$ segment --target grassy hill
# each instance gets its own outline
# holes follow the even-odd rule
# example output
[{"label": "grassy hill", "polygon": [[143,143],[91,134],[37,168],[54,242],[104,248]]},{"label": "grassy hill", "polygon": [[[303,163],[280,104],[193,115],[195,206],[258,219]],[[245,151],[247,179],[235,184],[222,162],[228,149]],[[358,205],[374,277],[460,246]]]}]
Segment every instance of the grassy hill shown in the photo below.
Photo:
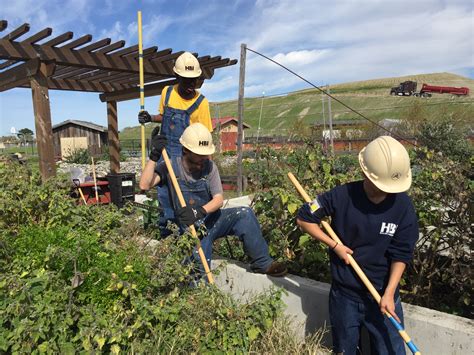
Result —
[{"label": "grassy hill", "polygon": [[[376,121],[387,118],[392,119],[404,118],[412,113],[415,106],[420,109],[427,110],[434,118],[457,111],[462,111],[464,115],[474,117],[474,80],[450,73],[436,73],[362,81],[333,85],[329,88],[332,95],[353,109]],[[323,95],[316,89],[307,89],[280,96],[249,98],[244,98],[244,121],[251,126],[246,135],[257,133],[259,119],[261,114],[261,134],[275,134],[302,128],[323,121]],[[430,98],[423,98],[390,96],[390,88],[405,80],[412,80],[418,82],[418,91],[423,83],[447,86],[464,86],[469,87],[471,94],[467,97],[452,97],[446,94],[435,94]],[[237,100],[210,103],[212,117],[237,116]],[[334,100],[331,100],[333,120],[363,119]],[[135,138],[140,138],[139,127],[131,127],[123,130],[120,134],[120,139]],[[328,104],[326,95],[324,97],[325,117],[327,122],[328,115],[327,110]],[[147,137],[151,132],[152,127],[147,127]]]}]

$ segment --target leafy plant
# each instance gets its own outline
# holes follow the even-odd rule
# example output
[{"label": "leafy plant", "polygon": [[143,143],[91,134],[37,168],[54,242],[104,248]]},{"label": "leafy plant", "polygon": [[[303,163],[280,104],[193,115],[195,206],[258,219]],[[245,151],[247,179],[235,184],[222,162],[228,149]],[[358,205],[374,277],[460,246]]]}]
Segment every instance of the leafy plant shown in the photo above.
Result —
[{"label": "leafy plant", "polygon": [[68,163],[79,164],[89,164],[91,160],[91,156],[89,150],[86,148],[80,148],[78,149],[70,150],[64,160]]},{"label": "leafy plant", "polygon": [[[5,353],[135,353],[214,352],[247,353],[251,349],[262,349],[273,343],[276,336],[283,333],[291,339],[290,325],[279,320],[282,307],[280,290],[274,290],[245,304],[237,304],[231,297],[204,283],[189,288],[191,265],[183,262],[183,258],[191,253],[196,241],[188,234],[179,237],[176,233],[163,240],[151,242],[155,235],[153,231],[145,231],[132,210],[118,210],[112,206],[81,206],[68,196],[69,185],[61,178],[41,182],[37,174],[33,174],[17,164],[0,164],[1,227],[0,242],[0,352]],[[300,342],[288,342],[285,349],[297,349],[302,347]],[[317,340],[309,339],[308,347],[313,348],[319,347]],[[13,173],[18,179],[7,179]]]}]

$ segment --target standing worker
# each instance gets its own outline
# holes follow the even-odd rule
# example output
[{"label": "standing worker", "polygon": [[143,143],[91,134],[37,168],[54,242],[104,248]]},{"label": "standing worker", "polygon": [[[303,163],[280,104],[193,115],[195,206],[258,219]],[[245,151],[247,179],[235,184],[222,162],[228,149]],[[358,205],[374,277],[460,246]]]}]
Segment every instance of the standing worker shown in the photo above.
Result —
[{"label": "standing worker", "polygon": [[200,122],[212,133],[212,124],[210,116],[209,103],[207,99],[196,90],[198,80],[202,73],[199,62],[195,56],[189,52],[185,52],[178,57],[173,68],[174,73],[177,75],[178,84],[173,86],[167,86],[163,88],[159,108],[160,115],[151,115],[146,111],[139,112],[138,117],[139,123],[142,124],[149,122],[162,122],[161,134],[166,136],[168,140],[167,151],[170,157],[181,156],[181,146],[179,139],[185,130],[190,124]]},{"label": "standing worker", "polygon": [[[333,350],[335,354],[356,354],[361,325],[366,327],[370,335],[371,348],[378,354],[405,354],[405,345],[403,340],[384,314],[388,312],[403,325],[403,313],[399,293],[399,283],[407,264],[411,262],[415,245],[419,235],[417,217],[412,202],[406,192],[410,187],[412,179],[408,153],[401,143],[389,136],[381,136],[369,143],[359,154],[359,164],[365,176],[363,180],[344,184],[320,195],[312,202],[303,205],[298,212],[297,219],[298,225],[315,239],[327,245],[330,250],[330,263],[332,279],[329,301],[329,309],[332,328]],[[382,297],[379,305],[374,300],[349,264],[348,254],[352,255]],[[331,216],[331,226],[343,243],[334,242],[319,226],[322,219]]]},{"label": "standing worker", "polygon": [[[230,235],[236,236],[243,242],[245,250],[251,261],[251,268],[254,272],[267,274],[273,276],[283,276],[286,272],[286,265],[276,262],[270,257],[267,244],[262,235],[258,221],[253,211],[248,207],[221,209],[223,202],[223,192],[219,172],[214,162],[209,159],[215,150],[211,134],[203,124],[195,123],[186,128],[180,140],[182,147],[182,156],[171,158],[171,163],[187,206],[181,208],[176,194],[171,194],[170,199],[175,207],[167,214],[171,216],[169,220],[179,225],[181,230],[192,224],[198,226],[202,224],[206,226],[207,233],[201,240],[202,249],[210,267],[212,255],[212,245],[214,241],[222,237]],[[165,162],[157,163],[167,142],[166,136],[161,135],[155,135],[152,139],[150,157],[142,173],[140,181],[140,189],[147,190],[156,185],[167,185],[172,192],[172,182],[168,176],[168,172]],[[166,225],[161,225],[161,233],[166,234]],[[198,260],[198,254],[196,249],[193,253],[193,259]]]},{"label": "standing worker", "polygon": [[[166,148],[170,158],[181,156],[182,152],[182,147],[179,140],[185,129],[192,123],[201,123],[212,133],[212,124],[211,120],[208,100],[201,94],[196,89],[197,82],[202,73],[199,62],[195,56],[188,52],[183,52],[176,60],[173,70],[177,76],[178,84],[173,86],[167,86],[163,88],[160,101],[159,110],[160,114],[156,115],[151,115],[146,111],[139,112],[138,117],[140,124],[151,122],[161,122],[161,134],[167,138],[167,144]],[[158,188],[158,198],[160,205],[165,210],[160,215],[160,224],[166,223],[172,216],[165,212],[170,211],[170,204],[168,186]],[[152,139],[158,135],[158,130],[154,130],[155,134],[152,134]]]}]

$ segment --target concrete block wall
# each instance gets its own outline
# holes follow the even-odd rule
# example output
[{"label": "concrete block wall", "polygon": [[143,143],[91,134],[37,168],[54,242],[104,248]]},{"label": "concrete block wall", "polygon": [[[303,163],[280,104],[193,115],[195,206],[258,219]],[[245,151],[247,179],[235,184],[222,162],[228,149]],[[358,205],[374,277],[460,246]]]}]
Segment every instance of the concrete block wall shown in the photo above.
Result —
[{"label": "concrete block wall", "polygon": [[[229,293],[236,299],[244,302],[251,297],[273,287],[281,287],[288,292],[282,297],[286,307],[285,313],[294,321],[296,334],[302,338],[306,335],[325,327],[328,332],[325,337],[324,345],[331,346],[328,305],[328,300],[330,285],[312,280],[292,275],[282,278],[277,278],[253,273],[247,269],[246,265],[222,259],[212,261],[212,268],[222,269],[215,277],[216,285],[224,291]],[[423,354],[458,355],[474,354],[474,324],[472,320],[408,304],[403,304],[405,317],[405,329]],[[407,347],[407,354],[411,353]]]}]

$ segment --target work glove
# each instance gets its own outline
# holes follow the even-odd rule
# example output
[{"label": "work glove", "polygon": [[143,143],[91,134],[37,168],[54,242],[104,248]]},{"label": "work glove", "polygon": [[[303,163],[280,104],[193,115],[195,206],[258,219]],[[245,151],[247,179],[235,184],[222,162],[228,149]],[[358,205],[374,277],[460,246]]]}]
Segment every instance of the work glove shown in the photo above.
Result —
[{"label": "work glove", "polygon": [[161,127],[155,127],[151,134],[150,151],[149,156],[150,160],[157,162],[160,158],[162,154],[163,149],[165,148],[167,144],[167,140],[166,136],[159,134],[160,128]]},{"label": "work glove", "polygon": [[176,217],[180,224],[185,225],[191,225],[198,220],[202,219],[203,218],[208,214],[202,206],[193,207],[191,206],[187,206],[185,207],[179,208],[176,212]]},{"label": "work glove", "polygon": [[138,120],[140,124],[144,124],[148,122],[151,122],[151,115],[146,111],[140,111],[138,115]]}]

